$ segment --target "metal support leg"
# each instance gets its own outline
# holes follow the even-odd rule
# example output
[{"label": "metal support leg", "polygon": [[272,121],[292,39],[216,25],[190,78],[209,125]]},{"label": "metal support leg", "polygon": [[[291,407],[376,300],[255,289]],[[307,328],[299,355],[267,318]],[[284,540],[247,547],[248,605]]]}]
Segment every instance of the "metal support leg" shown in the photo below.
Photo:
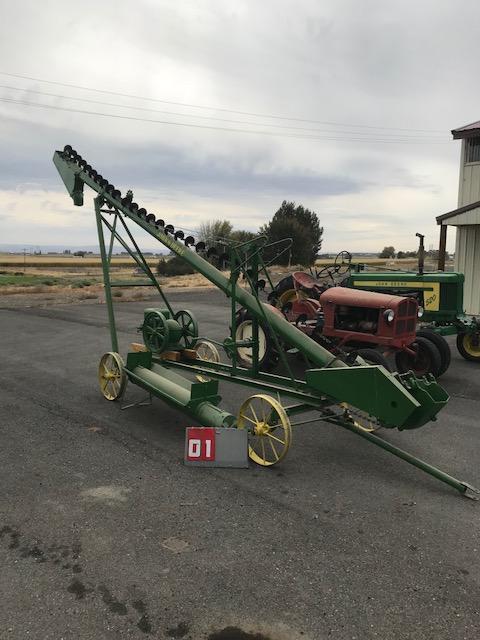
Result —
[{"label": "metal support leg", "polygon": [[379,437],[371,433],[360,430],[352,424],[347,422],[335,421],[335,423],[353,432],[385,450],[402,459],[432,476],[454,488],[467,497],[478,500],[477,496],[471,494],[480,494],[480,490],[465,482],[459,480],[435,467],[419,459],[405,451],[391,444]]},{"label": "metal support leg", "polygon": [[149,395],[143,399],[142,400],[130,403],[124,405],[122,404],[120,408],[122,410],[126,410],[130,408],[137,407],[150,406],[152,403],[152,395],[150,392]]},{"label": "metal support leg", "polygon": [[94,199],[94,201],[97,225],[97,229],[101,255],[106,303],[107,307],[110,331],[111,337],[112,351],[118,352],[118,339],[116,330],[112,296],[110,282],[109,263],[105,245],[102,223],[102,218],[100,210],[102,199],[98,197]]}]

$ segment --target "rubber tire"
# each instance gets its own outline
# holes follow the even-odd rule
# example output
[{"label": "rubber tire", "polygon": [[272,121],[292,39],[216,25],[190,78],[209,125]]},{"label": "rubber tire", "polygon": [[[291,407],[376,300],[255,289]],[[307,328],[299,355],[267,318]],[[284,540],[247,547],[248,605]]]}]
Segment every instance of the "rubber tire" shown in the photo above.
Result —
[{"label": "rubber tire", "polygon": [[476,357],[466,351],[463,345],[463,337],[468,334],[464,333],[460,333],[457,335],[456,344],[457,348],[461,356],[466,360],[472,362],[480,362],[480,357]]},{"label": "rubber tire", "polygon": [[[259,370],[265,372],[270,372],[275,369],[279,361],[279,357],[274,340],[267,329],[262,326],[266,340],[266,351],[264,357],[259,363]],[[236,314],[236,324],[237,328],[243,321],[253,321],[253,316],[245,309],[239,309]],[[245,368],[250,369],[251,365],[249,362],[244,360],[238,355],[237,360],[240,365]]]},{"label": "rubber tire", "polygon": [[290,274],[279,281],[268,295],[267,298],[268,301],[275,306],[277,306],[277,302],[279,297],[286,291],[290,289],[294,289],[294,285],[293,276]]},{"label": "rubber tire", "polygon": [[415,367],[415,360],[408,352],[404,351],[397,352],[395,358],[396,366],[399,373],[405,373],[411,370],[415,373],[415,375],[421,376],[427,373],[431,373],[434,377],[438,377],[442,362],[439,350],[438,349],[433,342],[426,338],[418,337],[413,344],[417,344],[419,352],[422,352],[428,358],[429,362],[428,370],[417,374]]},{"label": "rubber tire", "polygon": [[431,330],[427,329],[418,329],[416,336],[428,339],[436,346],[439,351],[441,359],[441,366],[437,377],[439,377],[447,371],[450,365],[451,359],[451,352],[449,344],[441,334],[438,334]]},{"label": "rubber tire", "polygon": [[370,348],[363,348],[355,351],[355,354],[363,358],[368,364],[377,365],[382,365],[388,372],[392,371],[385,357],[378,351],[374,349]]}]

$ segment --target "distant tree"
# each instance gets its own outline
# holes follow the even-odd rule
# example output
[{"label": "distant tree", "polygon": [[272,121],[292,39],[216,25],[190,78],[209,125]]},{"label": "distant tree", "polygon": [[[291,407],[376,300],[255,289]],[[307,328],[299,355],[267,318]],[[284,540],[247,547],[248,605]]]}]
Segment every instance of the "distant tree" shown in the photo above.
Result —
[{"label": "distant tree", "polygon": [[381,252],[378,257],[381,258],[394,258],[395,256],[395,248],[392,246],[385,246]]},{"label": "distant tree", "polygon": [[403,259],[407,256],[405,256],[405,252],[401,251],[398,251],[397,254],[397,259]]},{"label": "distant tree", "polygon": [[190,265],[190,264],[178,256],[175,256],[169,259],[160,259],[157,265],[157,274],[163,276],[167,276],[187,275],[195,273],[195,270]]},{"label": "distant tree", "polygon": [[83,259],[84,255],[85,257],[86,251],[81,250],[83,251],[77,251],[72,254],[76,257],[82,257]]},{"label": "distant tree", "polygon": [[[285,251],[278,258],[277,263],[285,265],[289,263],[308,266],[313,264],[322,244],[323,229],[315,212],[306,209],[301,205],[296,206],[294,202],[283,201],[282,205],[274,215],[271,221],[260,228],[260,233],[266,235],[270,243],[288,238],[292,238],[292,245],[289,251]],[[268,250],[265,256],[267,260],[273,260],[283,245],[279,245]]]},{"label": "distant tree", "polygon": [[221,242],[222,239],[229,239],[233,230],[232,224],[227,220],[211,220],[201,224],[199,229],[198,240],[205,242],[207,246],[209,246]]},{"label": "distant tree", "polygon": [[256,237],[258,234],[250,231],[242,230],[235,230],[231,232],[229,239],[241,243],[246,242]]}]

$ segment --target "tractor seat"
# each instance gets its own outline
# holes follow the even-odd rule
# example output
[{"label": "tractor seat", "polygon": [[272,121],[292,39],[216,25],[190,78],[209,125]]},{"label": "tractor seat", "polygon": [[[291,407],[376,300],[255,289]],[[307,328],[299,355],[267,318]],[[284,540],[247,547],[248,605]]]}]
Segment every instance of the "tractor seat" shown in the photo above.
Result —
[{"label": "tractor seat", "polygon": [[313,289],[318,288],[318,281],[309,274],[305,272],[297,271],[292,274],[293,279],[298,286],[304,289],[309,290]]}]

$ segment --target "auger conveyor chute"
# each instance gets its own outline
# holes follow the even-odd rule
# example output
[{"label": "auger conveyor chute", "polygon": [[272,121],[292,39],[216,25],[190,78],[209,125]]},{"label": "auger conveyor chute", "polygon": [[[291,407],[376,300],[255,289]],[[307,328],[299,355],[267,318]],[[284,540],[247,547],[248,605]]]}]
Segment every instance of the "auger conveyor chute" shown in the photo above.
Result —
[{"label": "auger conveyor chute", "polygon": [[[96,191],[95,206],[113,351],[105,355],[101,363],[100,380],[105,397],[113,400],[122,395],[126,378],[188,413],[206,426],[249,428],[254,441],[250,448],[251,457],[262,464],[274,464],[282,459],[290,443],[290,416],[313,410],[319,412],[318,418],[352,430],[392,453],[425,470],[465,493],[468,486],[387,443],[372,432],[381,426],[403,430],[419,427],[434,419],[448,399],[447,394],[432,377],[418,378],[410,374],[392,374],[383,367],[367,365],[362,361],[350,365],[317,343],[286,320],[276,309],[260,301],[257,284],[259,273],[266,270],[261,256],[266,240],[260,236],[244,244],[231,244],[221,256],[215,257],[215,248],[208,249],[200,242],[167,224],[136,204],[130,191],[124,196],[69,146],[62,151],[56,151],[53,160],[75,205],[82,206],[84,185]],[[220,363],[216,347],[199,338],[198,327],[192,313],[185,310],[174,312],[140,250],[127,221],[132,221],[189,264],[231,299],[232,319],[231,333],[222,344],[232,364]],[[110,267],[113,244],[115,240],[131,255],[161,296],[164,306],[146,310],[142,332],[147,349],[129,353],[125,365],[119,355],[111,292],[111,287],[123,284],[110,281]],[[261,394],[254,396],[242,406],[238,418],[219,409],[218,381],[227,380],[297,400],[297,404],[284,408],[277,399]],[[258,362],[262,330],[276,343],[289,375],[275,375],[261,371]],[[236,335],[236,305],[244,306],[251,316],[251,334],[248,340],[239,341]],[[302,354],[310,366],[301,377],[292,374],[283,352],[292,347]],[[236,353],[239,348],[250,348],[253,365],[248,369],[238,366]],[[263,404],[263,420],[256,415],[255,402]],[[237,284],[241,276],[250,284],[250,292]],[[184,371],[195,375],[197,382],[191,382],[183,376]],[[228,258],[229,274],[218,268]],[[106,247],[104,229],[110,233],[110,244]],[[273,453],[269,459],[266,453],[265,441]],[[206,358],[200,355],[202,347],[208,351]]]}]

